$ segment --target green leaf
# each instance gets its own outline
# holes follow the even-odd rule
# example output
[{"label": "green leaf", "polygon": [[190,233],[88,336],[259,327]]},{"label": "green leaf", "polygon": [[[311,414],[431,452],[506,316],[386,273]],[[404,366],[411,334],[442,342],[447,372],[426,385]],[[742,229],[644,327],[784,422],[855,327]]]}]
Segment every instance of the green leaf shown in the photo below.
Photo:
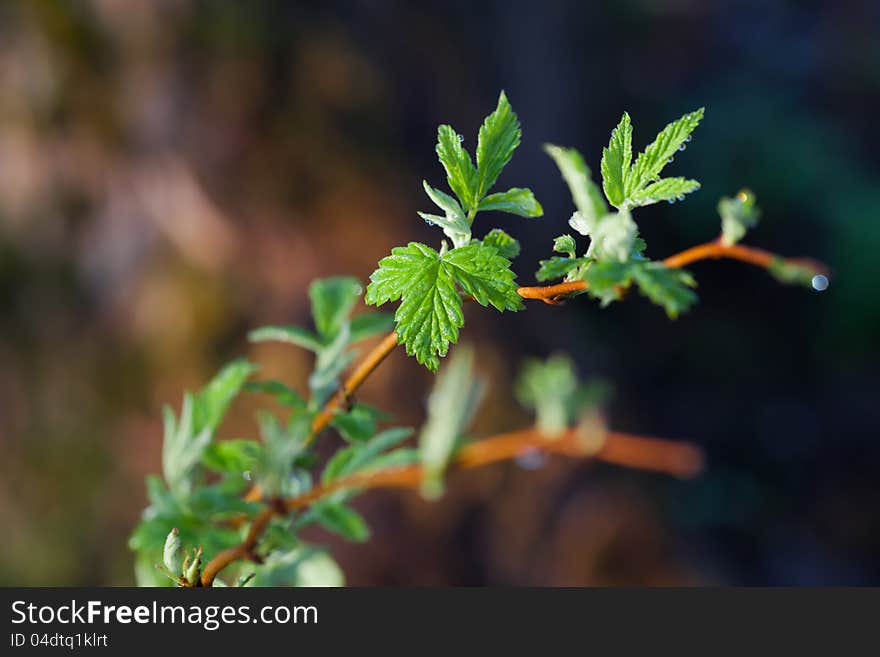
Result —
[{"label": "green leaf", "polygon": [[680,313],[689,309],[697,300],[697,296],[690,288],[695,287],[696,283],[691,275],[684,270],[669,268],[658,262],[651,262],[633,268],[633,277],[643,295],[647,297],[654,303],[663,307],[670,318],[675,319]]},{"label": "green leaf", "polygon": [[518,241],[504,231],[496,228],[491,230],[482,240],[483,244],[495,248],[502,257],[512,260],[519,255],[521,249]]},{"label": "green leaf", "polygon": [[636,159],[628,176],[625,183],[625,197],[630,200],[639,191],[656,180],[662,170],[675,154],[685,143],[698,125],[704,114],[704,108],[700,108],[667,125]]},{"label": "green leaf", "polygon": [[531,190],[522,188],[512,188],[507,191],[491,194],[482,199],[478,206],[478,210],[483,211],[495,210],[526,217],[539,217],[543,215],[543,209],[534,196]]},{"label": "green leaf", "polygon": [[456,194],[465,211],[470,211],[476,204],[477,171],[468,153],[462,146],[460,137],[450,125],[441,125],[438,129],[438,142],[436,148],[437,155],[447,174],[447,181],[451,190]]},{"label": "green leaf", "polygon": [[292,418],[287,427],[283,427],[273,415],[264,411],[257,414],[263,446],[262,458],[255,469],[257,482],[268,495],[290,496],[302,493],[310,487],[310,482],[306,479],[297,479],[294,475],[293,466],[294,460],[306,451],[306,439],[309,434],[311,425],[311,415],[306,413],[295,414]]},{"label": "green leaf", "polygon": [[277,586],[303,587],[314,586],[335,587],[344,585],[344,576],[340,568],[332,558],[322,550],[312,547],[299,545],[290,549],[272,551],[261,565],[254,567],[255,576],[250,584],[255,587]]},{"label": "green leaf", "polygon": [[363,542],[369,539],[370,533],[368,526],[362,516],[351,508],[340,503],[324,502],[313,507],[315,519],[322,527],[329,531],[337,534],[350,541]]},{"label": "green leaf", "polygon": [[186,495],[190,490],[203,454],[213,439],[214,433],[233,398],[238,394],[246,380],[258,367],[240,358],[226,366],[197,394],[185,393],[179,421],[175,417],[173,411],[169,407],[164,408],[163,475],[174,495]]},{"label": "green leaf", "polygon": [[353,343],[378,335],[388,333],[393,329],[394,323],[394,319],[392,314],[381,312],[366,312],[358,315],[352,318],[351,325],[350,342]]},{"label": "green leaf", "polygon": [[198,433],[205,429],[213,432],[220,423],[230,403],[241,390],[247,379],[259,367],[243,359],[237,359],[223,368],[194,398],[193,415],[193,432]]},{"label": "green leaf", "polygon": [[290,343],[304,348],[314,352],[319,352],[322,348],[322,344],[318,336],[303,328],[296,326],[266,326],[253,330],[247,335],[250,342],[275,341]]},{"label": "green leaf", "polygon": [[576,207],[586,225],[591,227],[596,220],[608,212],[607,206],[598,187],[592,180],[590,171],[579,152],[572,148],[564,148],[550,144],[545,144],[544,149],[554,160],[569,188]]},{"label": "green leaf", "polygon": [[348,412],[336,414],[331,421],[331,425],[339,431],[343,438],[350,442],[361,442],[370,438],[375,434],[378,421],[388,418],[388,415],[367,404],[357,403]]},{"label": "green leaf", "polygon": [[461,299],[452,276],[443,263],[439,254],[428,246],[412,242],[405,247],[394,247],[391,255],[382,259],[377,270],[371,275],[365,302],[372,305],[381,305],[389,301],[403,300],[395,314],[399,342],[405,345],[407,354],[416,357],[417,361],[435,372],[439,365],[439,357],[445,356],[451,343],[457,342],[459,331],[464,322]]},{"label": "green leaf", "polygon": [[571,235],[565,234],[560,236],[559,236],[554,239],[553,250],[558,253],[566,254],[570,258],[576,258],[576,243],[574,239]]},{"label": "green leaf", "polygon": [[255,468],[262,457],[263,447],[254,440],[238,439],[236,440],[227,440],[211,444],[204,453],[202,461],[207,468],[220,473],[240,475],[242,473],[250,471]]},{"label": "green leaf", "polygon": [[601,171],[603,179],[603,189],[608,200],[613,206],[619,208],[623,205],[625,198],[625,183],[629,172],[632,153],[632,126],[628,113],[624,112],[619,124],[612,132],[609,146],[603,149],[601,164]]},{"label": "green leaf", "polygon": [[517,293],[517,287],[515,283],[515,275],[510,269],[510,261],[499,254],[495,248],[476,241],[448,252],[443,257],[443,264],[465,293],[470,295],[483,306],[491,305],[500,311],[521,309],[523,305],[522,300]]},{"label": "green leaf", "polygon": [[683,200],[685,195],[697,190],[701,187],[697,180],[686,179],[681,177],[663,178],[634,193],[629,200],[631,207],[644,206],[663,201],[671,202]]},{"label": "green leaf", "polygon": [[424,470],[422,489],[423,496],[438,497],[443,492],[443,474],[454,453],[462,433],[467,426],[482,396],[484,387],[473,375],[473,351],[469,348],[461,348],[439,374],[428,401],[428,415],[419,437],[419,449]]},{"label": "green leaf", "polygon": [[755,202],[755,198],[751,191],[744,189],[739,192],[735,198],[723,197],[718,204],[718,211],[722,221],[722,233],[721,240],[724,245],[731,246],[743,238],[747,231],[757,225],[760,216],[760,212]]},{"label": "green leaf", "polygon": [[624,262],[628,260],[632,252],[637,231],[637,227],[628,210],[622,210],[605,216],[597,221],[591,235],[591,244],[588,254],[599,260],[609,259]]},{"label": "green leaf", "polygon": [[479,201],[492,187],[503,169],[509,161],[520,142],[521,133],[519,123],[504,92],[502,91],[495,111],[486,117],[479,131],[476,154],[477,164],[477,180],[475,202]]},{"label": "green leaf", "polygon": [[315,280],[309,288],[313,318],[317,329],[325,344],[333,339],[337,334],[363,292],[360,282],[356,278],[342,276]]},{"label": "green leaf", "polygon": [[526,363],[516,385],[516,395],[522,405],[536,412],[538,429],[543,433],[553,438],[567,427],[569,420],[569,403],[578,388],[578,381],[571,360],[565,356],[557,355],[550,357],[547,361],[531,360]]},{"label": "green leaf", "polygon": [[590,259],[586,257],[581,257],[575,258],[554,256],[547,260],[541,260],[539,263],[540,267],[536,274],[536,278],[539,282],[543,282],[565,277],[571,272],[581,266],[587,263]]},{"label": "green leaf", "polygon": [[444,234],[452,240],[454,246],[461,246],[468,243],[471,237],[470,223],[465,216],[461,207],[456,200],[439,190],[433,188],[424,180],[423,187],[430,198],[445,212],[445,217],[421,212],[417,213],[430,225],[439,225],[443,230]]},{"label": "green leaf", "polygon": [[632,281],[634,263],[608,260],[599,262],[595,262],[586,270],[584,279],[587,283],[590,296],[599,299],[603,307],[612,302],[620,299],[622,291],[628,287]]},{"label": "green leaf", "polygon": [[413,242],[404,247],[397,247],[392,250],[392,255],[382,259],[377,270],[372,274],[365,301],[372,305],[381,305],[389,301],[403,300],[395,314],[399,342],[406,346],[407,353],[434,372],[439,365],[439,358],[445,356],[451,343],[457,342],[459,330],[463,324],[462,303],[457,286],[483,305],[491,305],[500,310],[519,310],[523,305],[516,291],[513,272],[509,268],[510,262],[493,247],[475,241],[441,255],[426,245]]},{"label": "green leaf", "polygon": [[284,406],[299,410],[305,409],[306,403],[304,399],[295,391],[282,382],[274,380],[248,382],[244,387],[244,390],[251,393],[266,394],[274,397],[277,402]]},{"label": "green leaf", "polygon": [[338,450],[328,462],[322,474],[322,482],[327,483],[344,476],[366,469],[374,469],[376,460],[392,448],[397,446],[413,434],[412,428],[391,428],[377,434],[366,442],[357,444]]},{"label": "green leaf", "polygon": [[163,563],[166,569],[171,573],[178,576],[182,570],[184,550],[177,528],[173,528],[167,536],[163,551]]},{"label": "green leaf", "polygon": [[338,389],[338,377],[351,362],[356,355],[354,351],[347,351],[350,344],[350,323],[346,321],[341,326],[336,336],[318,352],[313,371],[309,377],[309,386],[311,393],[311,402],[314,407],[319,407]]}]

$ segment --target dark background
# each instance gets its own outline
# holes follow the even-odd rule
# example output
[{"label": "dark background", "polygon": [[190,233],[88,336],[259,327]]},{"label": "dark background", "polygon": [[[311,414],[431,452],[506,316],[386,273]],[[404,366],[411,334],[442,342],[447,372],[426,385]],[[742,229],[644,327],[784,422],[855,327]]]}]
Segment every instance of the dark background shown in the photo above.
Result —
[{"label": "dark background", "polygon": [[[631,113],[639,149],[668,121],[705,104],[707,118],[669,171],[699,179],[704,187],[684,204],[651,206],[636,215],[652,256],[659,259],[717,234],[716,200],[748,185],[765,212],[749,242],[784,254],[817,256],[832,265],[833,281],[824,294],[777,285],[765,272],[732,262],[695,264],[702,303],[675,323],[639,297],[603,310],[584,298],[560,308],[534,304],[516,317],[470,308],[464,338],[478,346],[480,369],[495,384],[476,425],[482,435],[522,426],[528,417],[514,407],[509,383],[522,357],[569,351],[585,375],[605,377],[617,390],[608,415],[616,429],[693,440],[708,450],[708,471],[692,482],[558,459],[530,472],[511,464],[454,476],[447,497],[432,506],[410,493],[372,493],[359,502],[375,533],[367,545],[343,545],[324,534],[353,584],[880,584],[880,407],[880,310],[876,282],[880,244],[880,104],[880,5],[875,3],[729,2],[212,2],[124,0],[0,4],[0,583],[21,585],[126,584],[134,580],[126,539],[144,504],[143,475],[160,470],[161,404],[178,404],[184,388],[198,387],[225,361],[241,353],[264,364],[264,372],[303,386],[310,364],[306,354],[289,347],[247,345],[244,334],[262,323],[307,323],[307,285],[316,276],[344,273],[366,280],[378,259],[399,243],[437,238],[414,213],[428,208],[419,181],[444,182],[433,151],[437,123],[451,122],[473,148],[477,127],[504,88],[523,124],[524,140],[500,183],[532,187],[546,210],[542,220],[501,219],[525,246],[515,268],[526,283],[571,214],[570,196],[540,145],[546,141],[580,147],[593,167],[623,109]],[[430,376],[398,352],[365,386],[362,397],[394,410],[400,422],[419,423]],[[254,435],[252,401],[237,402],[221,436]]]}]

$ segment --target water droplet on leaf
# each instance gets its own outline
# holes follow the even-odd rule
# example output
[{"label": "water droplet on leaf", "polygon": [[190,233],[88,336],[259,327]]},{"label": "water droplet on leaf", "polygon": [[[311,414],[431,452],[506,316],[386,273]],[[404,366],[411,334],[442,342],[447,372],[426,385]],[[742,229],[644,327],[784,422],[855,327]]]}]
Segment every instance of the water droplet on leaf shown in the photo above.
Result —
[{"label": "water droplet on leaf", "polygon": [[811,284],[813,289],[820,292],[825,291],[829,286],[829,281],[827,277],[823,275],[819,274],[814,276],[811,280]]}]

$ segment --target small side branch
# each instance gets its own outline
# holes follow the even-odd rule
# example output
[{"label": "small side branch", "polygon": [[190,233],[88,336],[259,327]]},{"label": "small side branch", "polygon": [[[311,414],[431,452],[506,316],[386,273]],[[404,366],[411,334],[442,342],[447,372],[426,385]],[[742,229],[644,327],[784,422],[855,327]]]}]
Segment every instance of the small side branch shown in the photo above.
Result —
[{"label": "small side branch", "polygon": [[[824,264],[805,258],[784,258],[764,250],[739,244],[725,245],[719,239],[698,245],[668,257],[661,262],[669,268],[682,268],[694,262],[709,259],[733,259],[767,269],[777,260],[792,263],[808,264],[816,270],[827,274],[827,268]],[[550,303],[555,303],[561,297],[577,292],[585,291],[589,285],[583,280],[567,282],[548,286],[520,287],[517,291],[522,298],[533,300],[540,300]]]},{"label": "small side branch", "polygon": [[[556,438],[549,438],[535,428],[505,434],[468,444],[459,451],[450,469],[469,469],[511,459],[533,450],[576,458],[592,458],[622,466],[654,471],[680,477],[690,477],[699,473],[703,464],[703,453],[698,447],[690,443],[611,432],[590,435],[578,428],[568,429]],[[202,586],[211,586],[217,575],[228,565],[241,560],[255,560],[257,543],[273,517],[305,508],[340,490],[390,488],[416,489],[421,485],[424,471],[419,464],[397,468],[354,474],[314,488],[302,495],[284,500],[274,500],[255,517],[243,542],[217,554],[203,569],[200,582]]]}]

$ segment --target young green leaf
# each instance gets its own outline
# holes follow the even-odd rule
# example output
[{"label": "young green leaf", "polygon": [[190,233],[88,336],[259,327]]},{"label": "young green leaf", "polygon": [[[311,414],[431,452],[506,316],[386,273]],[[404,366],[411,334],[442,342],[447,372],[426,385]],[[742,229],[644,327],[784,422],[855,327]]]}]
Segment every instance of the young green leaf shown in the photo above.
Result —
[{"label": "young green leaf", "polygon": [[352,318],[350,329],[350,342],[355,343],[374,336],[387,333],[392,330],[394,323],[394,319],[392,314],[381,312],[366,312],[358,315]]},{"label": "young green leaf", "polygon": [[438,225],[442,227],[444,232],[452,241],[454,246],[462,246],[470,241],[471,234],[470,225],[459,203],[453,198],[439,190],[433,188],[424,180],[423,186],[428,196],[446,213],[443,217],[436,215],[419,212],[420,216],[430,225]]},{"label": "young green leaf", "polygon": [[473,351],[465,346],[458,351],[438,376],[428,401],[428,416],[419,438],[419,450],[424,471],[422,494],[431,499],[443,493],[443,474],[454,453],[462,433],[467,426],[482,397],[484,385],[473,376]]},{"label": "young green leaf", "polygon": [[287,407],[299,410],[305,409],[306,403],[304,399],[294,390],[290,388],[285,384],[276,380],[247,382],[244,387],[245,391],[253,393],[266,394],[272,396],[280,404]]},{"label": "young green leaf", "polygon": [[185,393],[179,421],[169,407],[164,407],[164,436],[162,457],[164,478],[173,494],[181,496],[188,494],[192,487],[195,474],[205,451],[213,439],[214,433],[233,398],[238,394],[247,379],[257,367],[241,358],[224,367],[204,389],[197,394]]},{"label": "young green leaf", "polygon": [[324,344],[332,340],[338,333],[343,323],[348,321],[348,316],[363,292],[360,282],[353,277],[336,277],[314,280],[309,289],[313,318],[318,332]]},{"label": "young green leaf", "polygon": [[516,292],[515,276],[510,269],[510,261],[499,254],[497,250],[482,243],[474,241],[467,245],[447,252],[442,258],[444,264],[463,291],[483,306],[491,305],[500,311],[509,310],[515,311],[523,308],[522,300]]},{"label": "young green leaf", "polygon": [[324,529],[337,534],[350,541],[357,542],[363,542],[369,539],[370,533],[368,526],[361,515],[349,507],[341,503],[325,502],[312,507],[315,519]]},{"label": "young green leaf", "polygon": [[220,423],[229,405],[241,390],[246,381],[259,367],[243,359],[237,359],[224,367],[193,399],[193,432],[198,433],[205,429],[213,432]]},{"label": "young green leaf", "polygon": [[598,187],[592,180],[590,171],[579,152],[572,148],[564,148],[550,144],[546,144],[543,149],[554,160],[569,188],[576,208],[588,232],[598,218],[605,215],[608,211],[607,206]]},{"label": "young green leaf", "polygon": [[350,442],[362,442],[372,437],[376,433],[377,422],[388,417],[386,414],[367,404],[357,403],[348,411],[344,413],[337,413],[331,421],[331,425],[338,430],[344,439]]},{"label": "young green leaf", "polygon": [[660,263],[644,263],[633,268],[633,277],[643,295],[647,297],[654,303],[663,307],[670,318],[675,319],[680,313],[689,309],[697,300],[697,296],[690,288],[695,287],[696,283],[691,275],[686,271],[667,267]]},{"label": "young green leaf", "polygon": [[576,243],[574,239],[571,235],[566,234],[559,236],[554,239],[553,250],[558,253],[566,254],[570,258],[575,258],[576,252]]},{"label": "young green leaf", "polygon": [[486,117],[479,131],[476,154],[477,164],[477,180],[475,202],[479,201],[492,187],[503,169],[509,161],[520,142],[521,133],[518,120],[509,103],[506,95],[502,90],[495,111]]},{"label": "young green leaf", "polygon": [[661,201],[673,202],[683,200],[684,196],[700,188],[700,184],[697,180],[686,179],[681,177],[663,178],[634,193],[629,200],[630,207],[646,206]]},{"label": "young green leaf", "polygon": [[536,279],[540,282],[544,282],[565,277],[571,272],[590,261],[588,257],[581,257],[575,258],[554,256],[549,259],[540,261],[538,270],[536,273]]},{"label": "young green leaf", "polygon": [[603,149],[601,164],[601,171],[603,179],[603,189],[608,200],[613,206],[619,208],[623,205],[625,198],[625,183],[629,172],[632,153],[632,126],[628,113],[624,112],[619,124],[612,132],[609,146]]},{"label": "young green leaf", "polygon": [[262,457],[263,446],[253,440],[238,439],[234,440],[225,440],[211,444],[204,453],[202,461],[206,468],[223,474],[240,475],[255,468]]},{"label": "young green leaf", "polygon": [[268,495],[292,496],[299,493],[310,486],[308,481],[299,483],[293,475],[293,461],[306,450],[306,439],[309,434],[311,423],[311,414],[303,413],[294,415],[287,427],[282,427],[272,414],[264,411],[257,415],[263,445],[262,456],[256,467],[256,481]]},{"label": "young green leaf", "polygon": [[624,198],[631,199],[639,191],[656,180],[662,170],[678,150],[682,148],[704,115],[704,108],[700,108],[667,125],[636,159],[625,182]]},{"label": "young green leaf", "polygon": [[463,324],[462,302],[452,276],[443,263],[441,256],[427,245],[411,242],[405,247],[394,247],[391,255],[382,259],[377,270],[371,275],[365,300],[370,305],[381,305],[389,301],[403,300],[395,314],[398,341],[406,346],[407,354],[413,356],[430,370],[435,372],[439,365],[439,357],[445,356],[451,343],[457,342],[459,330]]},{"label": "young green leaf", "polygon": [[567,427],[569,420],[569,402],[579,386],[571,359],[557,354],[546,361],[532,360],[527,362],[517,382],[516,389],[517,398],[523,406],[535,410],[537,418],[537,425],[540,431],[549,437],[555,437]]},{"label": "young green leaf", "polygon": [[343,573],[337,563],[323,550],[298,544],[296,547],[271,552],[262,564],[254,568],[255,575],[251,583],[253,587],[282,586],[291,586],[304,587],[309,586],[332,587],[343,586],[345,582]]},{"label": "young green leaf", "polygon": [[754,195],[748,190],[742,190],[733,198],[723,197],[718,203],[718,211],[722,221],[722,233],[721,240],[724,245],[729,246],[735,244],[744,237],[747,231],[757,225],[760,216],[760,212],[756,204]]},{"label": "young green leaf", "polygon": [[509,260],[512,260],[519,255],[521,249],[518,241],[504,231],[496,228],[491,230],[482,240],[483,244],[495,248],[501,256]]},{"label": "young green leaf", "polygon": [[618,212],[606,215],[598,220],[591,235],[591,243],[588,254],[598,260],[604,260],[609,259],[624,262],[630,258],[637,232],[637,227],[628,210],[622,210]]},{"label": "young green leaf", "polygon": [[539,217],[543,215],[543,210],[530,189],[512,188],[508,191],[491,194],[483,198],[478,205],[478,210],[483,211],[495,210],[526,217]]},{"label": "young green leaf", "polygon": [[603,307],[620,299],[622,291],[628,287],[632,281],[634,263],[607,260],[592,263],[585,271],[584,279],[587,283],[589,295],[600,301]]},{"label": "young green leaf", "polygon": [[284,342],[296,345],[314,352],[320,351],[323,346],[318,336],[303,328],[296,326],[264,326],[249,332],[248,337],[250,342],[277,341]]},{"label": "young green leaf", "polygon": [[396,247],[390,256],[382,259],[377,270],[372,274],[365,301],[372,305],[381,305],[389,301],[403,300],[395,314],[399,342],[406,346],[407,353],[434,372],[439,365],[439,357],[445,356],[451,343],[457,342],[459,330],[463,324],[462,301],[458,291],[459,287],[482,305],[491,305],[500,310],[519,310],[522,306],[508,261],[493,247],[475,241],[447,252],[442,255],[425,245],[413,242],[405,247]]},{"label": "young green leaf", "polygon": [[470,211],[476,204],[477,171],[469,155],[462,145],[460,137],[450,125],[441,125],[438,129],[438,142],[436,148],[437,155],[447,174],[447,181],[451,190],[455,193],[465,211]]},{"label": "young green leaf", "polygon": [[385,430],[377,434],[366,442],[354,444],[339,450],[328,462],[322,474],[322,482],[327,483],[341,477],[346,476],[365,469],[372,469],[376,460],[408,438],[413,434],[413,429],[397,427]]}]

